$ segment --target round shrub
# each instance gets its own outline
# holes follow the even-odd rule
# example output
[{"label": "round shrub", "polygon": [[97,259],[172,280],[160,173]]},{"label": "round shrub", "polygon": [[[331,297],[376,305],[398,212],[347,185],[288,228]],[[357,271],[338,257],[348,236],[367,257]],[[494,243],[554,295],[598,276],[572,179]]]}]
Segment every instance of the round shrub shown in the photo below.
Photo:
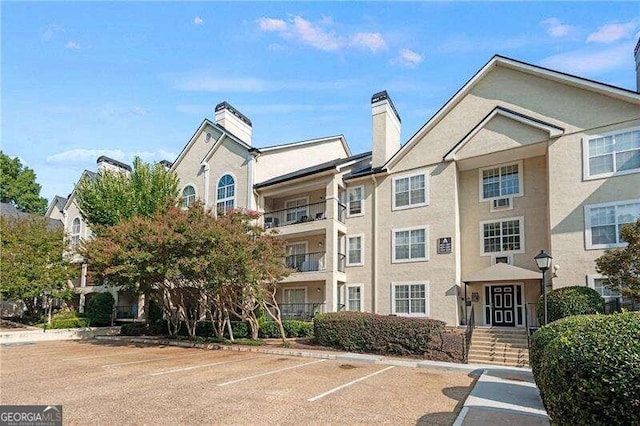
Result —
[{"label": "round shrub", "polygon": [[71,318],[52,320],[52,325],[48,328],[55,329],[79,328],[89,327],[89,323],[86,318],[75,317]]},{"label": "round shrub", "polygon": [[113,308],[115,301],[111,293],[106,292],[104,293],[98,293],[90,299],[87,305],[85,313],[89,321],[92,326],[107,326],[111,324],[113,312]]},{"label": "round shrub", "polygon": [[532,336],[530,359],[534,376],[549,415],[553,424],[579,425],[584,424],[636,424],[640,410],[640,313],[625,312],[620,314],[575,316],[562,319],[540,329]]},{"label": "round shrub", "polygon": [[[547,295],[548,323],[552,322],[565,317],[575,315],[584,315],[600,313],[604,313],[604,300],[598,292],[591,288],[582,286],[570,286],[552,290]],[[539,324],[544,324],[544,297],[540,296],[538,303],[538,316]]]},{"label": "round shrub", "polygon": [[428,353],[441,348],[442,344],[441,334],[445,331],[445,323],[437,320],[388,316],[359,312],[339,312],[319,315],[314,319],[314,335],[318,344],[354,352],[364,352],[382,354],[409,355],[418,355],[423,356]]}]

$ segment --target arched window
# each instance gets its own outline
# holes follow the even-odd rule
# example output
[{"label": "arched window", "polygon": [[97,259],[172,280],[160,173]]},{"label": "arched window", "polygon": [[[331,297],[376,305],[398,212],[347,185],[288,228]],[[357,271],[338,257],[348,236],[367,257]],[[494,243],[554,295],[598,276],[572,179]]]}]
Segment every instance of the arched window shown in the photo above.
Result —
[{"label": "arched window", "polygon": [[190,185],[188,185],[183,189],[182,194],[182,206],[183,208],[187,208],[192,205],[195,201],[196,197],[196,192],[194,187]]},{"label": "arched window", "polygon": [[217,188],[217,202],[216,206],[218,212],[225,213],[235,207],[235,183],[234,179],[230,174],[225,175],[219,180]]},{"label": "arched window", "polygon": [[71,236],[71,243],[72,247],[77,247],[79,243],[81,226],[80,218],[76,217],[73,221],[72,223]]}]

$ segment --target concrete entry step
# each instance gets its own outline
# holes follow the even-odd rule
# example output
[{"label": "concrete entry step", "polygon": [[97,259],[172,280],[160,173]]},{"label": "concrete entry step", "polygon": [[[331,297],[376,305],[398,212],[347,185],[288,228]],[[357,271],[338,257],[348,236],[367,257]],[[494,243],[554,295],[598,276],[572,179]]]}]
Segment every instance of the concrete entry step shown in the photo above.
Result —
[{"label": "concrete entry step", "polygon": [[473,331],[468,358],[470,362],[517,366],[523,366],[528,365],[529,355],[528,346],[527,331],[523,329],[502,327],[498,328],[493,327],[491,328],[477,328]]}]

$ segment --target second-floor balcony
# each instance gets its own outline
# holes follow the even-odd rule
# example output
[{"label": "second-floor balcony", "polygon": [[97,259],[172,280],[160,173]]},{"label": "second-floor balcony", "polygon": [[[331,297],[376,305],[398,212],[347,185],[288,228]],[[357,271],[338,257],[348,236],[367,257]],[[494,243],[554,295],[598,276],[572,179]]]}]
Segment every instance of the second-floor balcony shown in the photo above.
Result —
[{"label": "second-floor balcony", "polygon": [[[314,252],[312,253],[305,253],[289,255],[285,259],[285,265],[296,272],[309,272],[326,271],[326,252]],[[338,264],[337,268],[339,272],[344,272],[346,258],[346,254],[338,253]]]},{"label": "second-floor balcony", "polygon": [[[264,212],[264,226],[268,229],[281,227],[291,225],[323,220],[329,217],[327,201],[291,206],[283,209]],[[338,202],[338,214],[337,218],[340,222],[344,223],[346,208],[344,204]],[[328,207],[332,207],[330,203]]]}]

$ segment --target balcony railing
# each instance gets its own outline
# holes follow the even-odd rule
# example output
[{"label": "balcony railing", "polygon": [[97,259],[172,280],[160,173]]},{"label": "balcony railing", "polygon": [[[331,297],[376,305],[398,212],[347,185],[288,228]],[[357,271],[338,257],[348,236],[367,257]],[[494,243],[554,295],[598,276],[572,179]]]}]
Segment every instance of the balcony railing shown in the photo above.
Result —
[{"label": "balcony railing", "polygon": [[640,311],[640,303],[632,299],[628,298],[613,298],[605,302],[605,314],[609,314],[617,312],[621,312],[623,308],[628,311]]},{"label": "balcony railing", "polygon": [[341,253],[338,253],[338,264],[337,268],[339,272],[345,272],[346,260],[346,255]]},{"label": "balcony railing", "polygon": [[114,311],[115,309],[115,320],[133,320],[137,319],[138,315],[138,305],[125,305],[123,306],[115,306]]},{"label": "balcony railing", "polygon": [[[326,201],[302,205],[279,210],[269,211],[264,213],[264,225],[266,229],[279,227],[296,224],[311,222],[326,219],[328,215]],[[338,211],[337,218],[340,222],[345,223],[346,211],[346,206],[338,201]]]},{"label": "balcony railing", "polygon": [[299,272],[325,271],[325,252],[315,252],[313,253],[307,253],[291,255],[285,258],[285,264],[290,268]]},{"label": "balcony railing", "polygon": [[290,303],[286,304],[279,304],[282,319],[294,319],[306,321],[311,321],[315,316],[324,312],[324,303]]},{"label": "balcony railing", "polygon": [[318,220],[323,220],[327,218],[326,209],[326,201],[303,205],[292,207],[285,209],[268,212],[264,213],[264,220],[265,228],[275,228],[294,224],[310,222]]}]

